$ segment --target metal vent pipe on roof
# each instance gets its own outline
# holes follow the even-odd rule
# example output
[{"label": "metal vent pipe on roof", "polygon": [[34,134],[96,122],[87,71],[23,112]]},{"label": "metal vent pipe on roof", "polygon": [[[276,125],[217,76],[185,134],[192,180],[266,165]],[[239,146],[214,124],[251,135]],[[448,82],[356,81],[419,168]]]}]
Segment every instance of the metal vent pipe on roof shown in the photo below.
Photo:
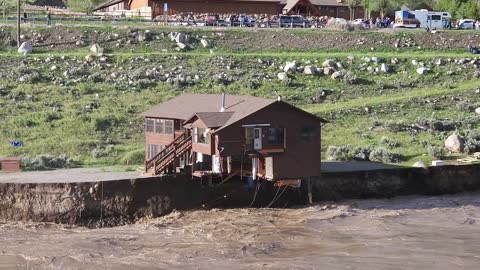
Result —
[{"label": "metal vent pipe on roof", "polygon": [[222,93],[222,97],[221,104],[220,112],[225,112],[225,102],[226,94],[224,93]]}]

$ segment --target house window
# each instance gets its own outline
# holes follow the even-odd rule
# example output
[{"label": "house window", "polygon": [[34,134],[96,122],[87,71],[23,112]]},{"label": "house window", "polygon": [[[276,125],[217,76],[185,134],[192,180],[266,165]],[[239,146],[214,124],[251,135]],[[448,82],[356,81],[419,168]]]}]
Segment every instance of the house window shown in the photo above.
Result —
[{"label": "house window", "polygon": [[210,138],[207,129],[201,128],[195,128],[193,129],[194,143],[203,144],[209,144],[210,142]]},{"label": "house window", "polygon": [[165,134],[173,134],[174,130],[174,124],[173,120],[166,120],[164,121],[165,125]]},{"label": "house window", "polygon": [[154,131],[154,119],[148,118],[146,120],[146,132],[153,133]]},{"label": "house window", "polygon": [[319,136],[319,129],[318,127],[308,126],[307,127],[303,127],[301,133],[301,137],[303,142],[313,142],[317,140]]},{"label": "house window", "polygon": [[162,134],[164,129],[163,127],[164,121],[165,120],[157,119],[155,121],[155,132],[159,134]]},{"label": "house window", "polygon": [[284,144],[284,135],[285,131],[284,128],[269,128],[268,131],[268,143],[271,144]]},{"label": "house window", "polygon": [[154,157],[158,154],[160,149],[159,145],[152,144],[148,144],[147,149],[147,156],[149,160],[153,158]]}]

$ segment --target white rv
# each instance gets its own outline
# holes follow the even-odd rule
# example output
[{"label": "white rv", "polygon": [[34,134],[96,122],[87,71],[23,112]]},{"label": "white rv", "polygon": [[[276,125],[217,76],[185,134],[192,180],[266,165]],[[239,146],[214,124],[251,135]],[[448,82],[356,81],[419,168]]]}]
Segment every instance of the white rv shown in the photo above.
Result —
[{"label": "white rv", "polygon": [[404,28],[428,28],[432,29],[436,28],[439,29],[444,27],[452,18],[451,14],[447,12],[443,12],[429,11],[425,9],[420,10],[410,11],[399,11],[395,12],[395,21],[393,27]]}]

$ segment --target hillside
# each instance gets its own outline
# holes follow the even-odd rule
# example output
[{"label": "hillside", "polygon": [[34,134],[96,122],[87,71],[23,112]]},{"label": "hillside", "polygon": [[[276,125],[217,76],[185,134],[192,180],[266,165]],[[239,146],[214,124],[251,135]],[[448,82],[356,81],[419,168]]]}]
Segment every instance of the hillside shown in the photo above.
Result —
[{"label": "hillside", "polygon": [[[154,27],[137,29],[85,27],[80,28],[56,27],[51,29],[30,28],[24,34],[35,46],[33,56],[17,56],[12,47],[13,29],[4,27],[0,32],[0,64],[3,68],[0,72],[0,118],[5,119],[0,128],[0,154],[33,156],[42,154],[59,155],[66,154],[83,164],[118,164],[129,158],[141,164],[144,149],[142,133],[143,123],[139,113],[151,106],[183,92],[246,94],[273,98],[280,94],[284,99],[332,121],[323,130],[322,151],[326,159],[328,146],[342,146],[328,151],[341,158],[351,158],[355,155],[373,150],[383,161],[412,163],[418,160],[430,161],[432,152],[448,156],[438,150],[447,136],[456,131],[465,134],[469,143],[468,153],[480,150],[480,136],[476,130],[480,120],[474,110],[480,106],[480,68],[480,60],[469,55],[464,48],[471,44],[480,44],[480,36],[474,31],[461,32],[451,31],[435,34],[419,32],[345,32],[298,30],[290,31],[266,30],[210,30]],[[191,35],[190,49],[179,51],[169,36],[170,31],[180,31]],[[103,56],[88,58],[88,48],[96,42],[106,49]],[[285,78],[279,79],[279,75],[286,66],[296,66],[289,69]],[[21,141],[24,146],[20,148],[11,147],[9,143],[14,140]],[[202,38],[210,43],[210,48],[204,48],[201,43]]]}]

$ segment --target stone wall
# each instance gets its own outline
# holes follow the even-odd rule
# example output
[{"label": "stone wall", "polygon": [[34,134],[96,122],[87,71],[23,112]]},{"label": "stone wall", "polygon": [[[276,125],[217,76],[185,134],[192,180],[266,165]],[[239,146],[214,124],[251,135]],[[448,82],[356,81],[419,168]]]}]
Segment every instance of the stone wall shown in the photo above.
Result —
[{"label": "stone wall", "polygon": [[[418,168],[406,168],[369,171],[323,173],[321,177],[311,179],[312,183],[312,193],[315,201],[328,200],[336,200],[346,198],[357,198],[390,197],[404,195],[418,194],[435,195],[460,192],[480,189],[480,165],[468,165],[463,166],[449,166],[431,167],[426,169]],[[307,189],[307,185],[303,185],[304,191]]]}]

